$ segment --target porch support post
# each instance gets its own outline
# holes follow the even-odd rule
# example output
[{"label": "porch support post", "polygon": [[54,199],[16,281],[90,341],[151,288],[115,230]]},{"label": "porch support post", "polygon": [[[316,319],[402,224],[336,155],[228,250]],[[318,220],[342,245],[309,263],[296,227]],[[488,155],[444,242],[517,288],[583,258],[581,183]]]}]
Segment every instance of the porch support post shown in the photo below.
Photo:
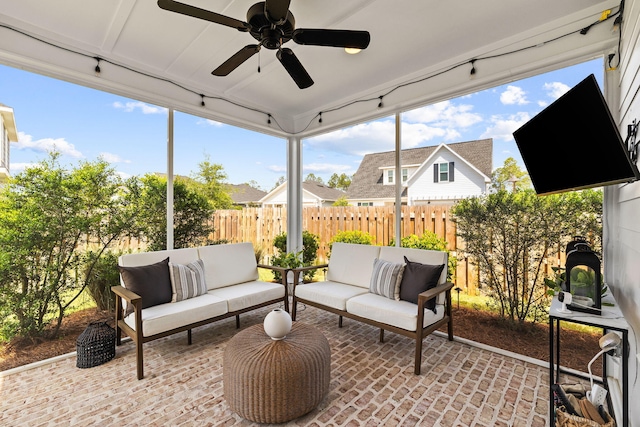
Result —
[{"label": "porch support post", "polygon": [[174,159],[174,142],[173,138],[174,132],[174,110],[170,108],[168,109],[167,136],[167,200],[166,223],[166,249],[169,250],[174,248],[174,227],[173,223],[174,211],[174,187],[173,189],[174,179],[173,163]]},{"label": "porch support post", "polygon": [[290,136],[287,141],[287,252],[298,252],[302,250],[302,146],[300,137]]},{"label": "porch support post", "polygon": [[401,247],[401,216],[402,208],[401,204],[402,190],[402,186],[401,155],[401,114],[396,112],[395,117],[395,173],[394,171],[395,179],[395,247]]}]

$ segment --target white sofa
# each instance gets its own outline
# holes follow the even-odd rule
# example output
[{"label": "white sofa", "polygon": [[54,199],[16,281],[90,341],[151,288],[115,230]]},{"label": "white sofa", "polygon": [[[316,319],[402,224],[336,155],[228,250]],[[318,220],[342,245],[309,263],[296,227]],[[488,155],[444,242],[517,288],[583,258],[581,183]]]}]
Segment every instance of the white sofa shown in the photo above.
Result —
[{"label": "white sofa", "polygon": [[[298,302],[323,309],[339,315],[339,326],[342,327],[343,316],[380,328],[380,341],[384,341],[384,329],[416,339],[414,373],[420,374],[421,366],[422,339],[445,324],[448,324],[448,339],[453,340],[451,308],[451,290],[454,284],[446,281],[448,256],[447,252],[393,247],[386,247],[341,243],[337,242],[332,246],[329,264],[295,269],[292,316],[296,320]],[[412,262],[431,265],[444,265],[437,281],[437,286],[419,294],[416,303],[395,299],[370,292],[370,288],[375,259],[385,260],[394,263],[404,263],[405,257]],[[298,283],[298,275],[311,268],[328,268],[325,281],[306,283]],[[427,301],[436,298],[435,310],[426,309]]]},{"label": "white sofa", "polygon": [[[169,258],[169,263],[186,265],[202,259],[206,289],[204,294],[175,302],[168,302],[144,308],[144,298],[128,289],[122,274],[128,274],[121,269],[121,285],[111,287],[116,296],[116,320],[117,344],[120,345],[122,331],[137,344],[137,379],[143,379],[143,343],[183,331],[187,331],[188,344],[191,344],[191,329],[212,322],[232,316],[236,316],[236,326],[239,327],[239,314],[281,301],[289,312],[286,279],[286,269],[257,264],[252,243],[238,243],[151,252],[127,254],[119,257],[119,267],[140,267],[158,263]],[[275,283],[259,281],[258,267],[281,271],[284,283]]]}]

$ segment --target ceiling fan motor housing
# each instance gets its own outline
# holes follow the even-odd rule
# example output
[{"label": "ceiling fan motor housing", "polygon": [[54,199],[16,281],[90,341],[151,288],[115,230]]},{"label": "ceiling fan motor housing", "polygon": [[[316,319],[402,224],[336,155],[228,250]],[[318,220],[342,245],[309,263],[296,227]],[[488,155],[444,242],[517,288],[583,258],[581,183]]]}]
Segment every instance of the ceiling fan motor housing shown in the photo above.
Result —
[{"label": "ceiling fan motor housing", "polygon": [[265,2],[259,2],[250,7],[247,13],[247,21],[250,25],[250,34],[266,48],[274,50],[279,48],[285,43],[291,40],[295,26],[295,20],[292,13],[288,12],[286,21],[282,24],[276,25],[269,21],[265,13]]}]

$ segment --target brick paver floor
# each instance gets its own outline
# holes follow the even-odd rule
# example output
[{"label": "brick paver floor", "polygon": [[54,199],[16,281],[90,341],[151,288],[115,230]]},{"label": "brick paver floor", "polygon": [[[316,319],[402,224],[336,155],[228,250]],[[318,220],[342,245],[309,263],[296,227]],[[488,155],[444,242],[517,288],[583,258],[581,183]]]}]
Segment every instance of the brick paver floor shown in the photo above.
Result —
[{"label": "brick paver floor", "polygon": [[[328,395],[314,411],[288,424],[303,426],[491,426],[543,427],[548,424],[548,370],[544,367],[460,342],[433,335],[425,339],[423,350],[422,376],[413,375],[414,343],[409,338],[386,332],[384,343],[378,343],[378,329],[345,318],[343,328],[338,328],[337,316],[309,307],[299,313],[298,320],[316,326],[328,338],[332,352],[330,389]],[[43,426],[72,425],[91,426],[249,426],[253,424],[232,412],[226,404],[223,392],[222,355],[227,341],[236,331],[234,318],[193,330],[193,345],[187,346],[185,333],[144,344],[145,379],[136,380],[134,344],[129,341],[118,347],[115,359],[103,365],[87,369],[77,369],[74,355],[34,368],[0,376],[0,426]],[[241,317],[241,328],[261,322],[272,306]]]}]

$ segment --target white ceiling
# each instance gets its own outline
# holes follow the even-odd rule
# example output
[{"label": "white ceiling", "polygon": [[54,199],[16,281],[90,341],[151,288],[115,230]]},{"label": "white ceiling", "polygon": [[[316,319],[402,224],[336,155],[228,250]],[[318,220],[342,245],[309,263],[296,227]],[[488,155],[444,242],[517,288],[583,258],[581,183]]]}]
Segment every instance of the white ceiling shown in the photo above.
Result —
[{"label": "white ceiling", "polygon": [[[292,40],[285,45],[293,50],[315,82],[309,89],[299,89],[275,57],[275,51],[264,49],[226,77],[213,76],[210,72],[242,47],[255,42],[249,33],[160,9],[154,0],[0,0],[0,62],[10,65],[212,119],[279,136],[307,136],[517,79],[606,53],[618,42],[609,22],[593,27],[586,35],[574,34],[549,43],[553,39],[575,31],[597,20],[607,7],[617,11],[618,1],[584,0],[461,0],[439,1],[413,0],[291,0],[290,11],[294,14],[297,28],[328,28],[370,31],[372,43],[358,55],[348,55],[341,48],[296,45]],[[246,12],[255,0],[181,0],[188,4],[246,21]],[[473,80],[468,77],[474,57],[477,74]],[[99,77],[95,75],[96,57],[102,58]],[[318,123],[318,113],[323,111],[322,124]],[[509,53],[488,60],[483,57]],[[199,94],[206,95],[204,108]],[[512,51],[533,46],[517,53]],[[384,95],[382,109],[379,97]],[[271,113],[272,124],[266,123]]]}]

